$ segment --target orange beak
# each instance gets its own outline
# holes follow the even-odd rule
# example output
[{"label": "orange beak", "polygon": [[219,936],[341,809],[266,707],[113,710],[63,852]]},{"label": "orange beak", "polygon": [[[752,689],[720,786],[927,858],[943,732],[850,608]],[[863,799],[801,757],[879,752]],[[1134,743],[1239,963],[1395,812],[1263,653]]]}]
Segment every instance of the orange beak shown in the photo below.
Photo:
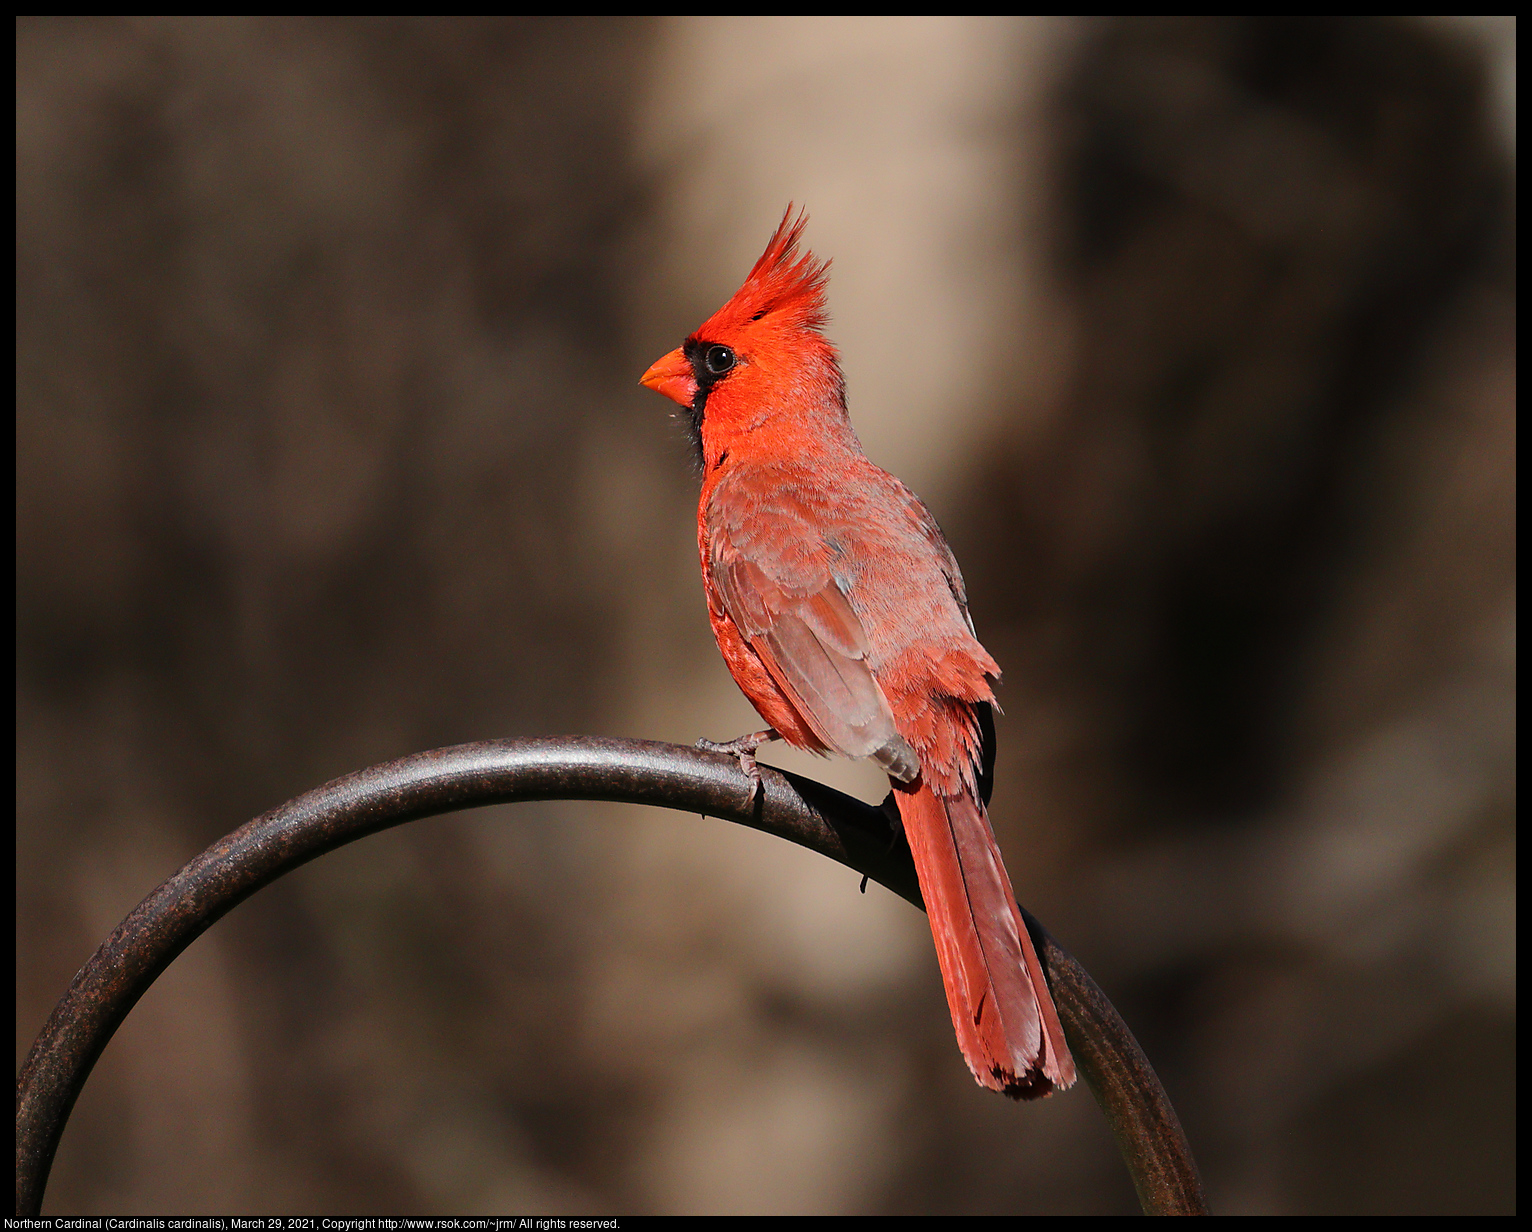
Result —
[{"label": "orange beak", "polygon": [[641,378],[641,384],[672,399],[683,407],[690,408],[697,390],[697,386],[690,363],[679,348],[664,356],[650,367]]}]

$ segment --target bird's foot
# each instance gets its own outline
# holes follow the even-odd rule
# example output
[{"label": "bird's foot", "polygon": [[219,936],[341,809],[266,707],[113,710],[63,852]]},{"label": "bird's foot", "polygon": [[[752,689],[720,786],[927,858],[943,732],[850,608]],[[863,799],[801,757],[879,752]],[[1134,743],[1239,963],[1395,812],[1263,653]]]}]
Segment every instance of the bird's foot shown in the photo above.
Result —
[{"label": "bird's foot", "polygon": [[700,738],[696,743],[696,747],[710,752],[726,754],[735,757],[750,784],[746,804],[747,808],[753,805],[758,794],[763,791],[763,781],[754,755],[761,745],[780,738],[775,729],[769,728],[765,730],[745,735],[723,744]]},{"label": "bird's foot", "polygon": [[895,791],[890,791],[883,801],[880,807],[890,823],[891,835],[886,854],[892,854],[900,843],[905,837],[903,819],[898,809]]}]

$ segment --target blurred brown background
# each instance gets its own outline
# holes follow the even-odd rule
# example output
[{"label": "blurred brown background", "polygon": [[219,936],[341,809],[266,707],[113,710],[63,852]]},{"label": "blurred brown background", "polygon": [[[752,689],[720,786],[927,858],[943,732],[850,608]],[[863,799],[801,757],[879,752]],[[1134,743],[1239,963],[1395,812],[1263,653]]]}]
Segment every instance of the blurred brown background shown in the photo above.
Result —
[{"label": "blurred brown background", "polygon": [[[18,1063],[72,974],[120,917],[178,865],[250,817],[333,776],[418,749],[487,737],[584,731],[687,741],[736,735],[755,721],[712,648],[695,570],[694,481],[679,430],[636,376],[732,292],[790,198],[809,207],[863,443],[932,504],[964,565],[980,635],[1007,670],[994,817],[1019,893],[1115,998],[1163,1075],[1221,1213],[1507,1213],[1514,1208],[1513,20],[412,20],[51,18],[18,23]],[[47,1213],[1128,1213],[1135,1204],[1088,1093],[1018,1107],[974,1087],[953,1045],[924,919],[842,868],[721,822],[607,806],[537,805],[420,822],[332,854],[261,893],[196,943],[139,1005],[100,1062],[61,1144]],[[767,758],[876,796],[876,775],[771,751]]]}]

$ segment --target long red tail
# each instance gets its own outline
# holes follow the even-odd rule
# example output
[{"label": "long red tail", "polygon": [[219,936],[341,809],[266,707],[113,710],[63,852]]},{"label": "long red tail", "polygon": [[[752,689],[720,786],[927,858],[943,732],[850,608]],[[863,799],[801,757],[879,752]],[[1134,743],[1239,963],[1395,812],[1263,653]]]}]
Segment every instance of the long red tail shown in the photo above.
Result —
[{"label": "long red tail", "polygon": [[1011,885],[982,803],[972,795],[939,796],[922,783],[917,790],[895,792],[928,913],[955,1032],[965,1060],[980,1084],[1019,1099],[1039,1098],[1072,1085],[1077,1075],[1042,969],[1016,905]]}]

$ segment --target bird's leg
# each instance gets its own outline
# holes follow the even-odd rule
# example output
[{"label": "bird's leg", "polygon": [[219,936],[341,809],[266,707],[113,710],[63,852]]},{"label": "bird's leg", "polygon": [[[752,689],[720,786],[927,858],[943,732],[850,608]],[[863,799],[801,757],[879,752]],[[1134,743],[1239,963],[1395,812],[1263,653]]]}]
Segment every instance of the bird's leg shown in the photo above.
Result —
[{"label": "bird's leg", "polygon": [[736,758],[742,771],[750,782],[750,788],[746,803],[748,807],[754,803],[756,797],[763,789],[762,779],[755,758],[755,753],[762,744],[779,739],[779,734],[773,727],[743,736],[722,744],[699,738],[695,746],[709,752],[726,754]]}]

